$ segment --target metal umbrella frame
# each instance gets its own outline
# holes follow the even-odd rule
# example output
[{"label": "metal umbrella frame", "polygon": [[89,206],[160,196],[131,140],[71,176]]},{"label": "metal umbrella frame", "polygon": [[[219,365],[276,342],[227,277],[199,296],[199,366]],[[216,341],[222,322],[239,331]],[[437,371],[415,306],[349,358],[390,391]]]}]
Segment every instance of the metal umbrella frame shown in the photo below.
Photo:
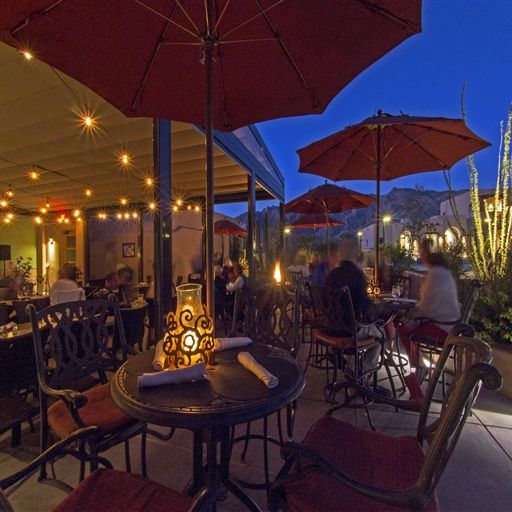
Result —
[{"label": "metal umbrella frame", "polygon": [[300,162],[299,172],[315,174],[337,181],[342,180],[376,180],[376,188],[375,270],[374,278],[377,285],[379,281],[379,260],[380,192],[381,182],[416,173],[450,169],[454,164],[463,158],[490,145],[490,143],[476,135],[465,125],[464,120],[439,117],[420,117],[404,115],[395,116],[378,111],[377,115],[330,135],[299,150]]},{"label": "metal umbrella frame", "polygon": [[326,227],[327,229],[327,239],[329,235],[329,227],[338,227],[344,225],[344,221],[338,220],[328,216],[326,219],[323,214],[306,214],[301,216],[294,221],[287,225],[286,227],[292,229],[313,229],[314,233],[314,244],[316,247],[316,229]]}]

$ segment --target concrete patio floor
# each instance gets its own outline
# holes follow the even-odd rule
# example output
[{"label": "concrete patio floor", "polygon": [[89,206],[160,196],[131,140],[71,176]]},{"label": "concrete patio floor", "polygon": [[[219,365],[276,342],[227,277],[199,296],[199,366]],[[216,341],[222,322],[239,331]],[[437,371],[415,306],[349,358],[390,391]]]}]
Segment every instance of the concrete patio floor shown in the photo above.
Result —
[{"label": "concrete patio floor", "polygon": [[[441,510],[445,512],[504,512],[512,510],[512,401],[494,393],[482,390],[473,414],[466,425],[458,445],[438,486],[438,492]],[[186,486],[191,476],[192,446],[192,436],[190,432],[181,430],[176,432],[171,441],[163,442],[154,438],[148,437],[148,464],[149,478],[180,491]],[[309,369],[307,373],[307,385],[298,403],[294,440],[301,440],[312,423],[323,415],[328,407],[323,397],[324,374],[319,370]],[[48,485],[38,483],[36,478],[32,477],[12,495],[11,500],[17,512],[46,512],[63,498],[62,492]],[[10,437],[5,434],[0,439],[0,476],[5,476],[20,468],[37,454],[38,434],[24,431],[22,447],[10,448]],[[387,407],[374,404],[370,410],[377,430],[394,435],[414,435],[417,419],[415,413],[397,412]],[[261,443],[255,441],[250,443],[248,454],[244,462],[240,460],[241,446],[235,446],[231,461],[232,474],[241,478],[256,481],[263,478],[263,464]],[[77,462],[67,458],[55,463],[58,477],[72,485],[76,485],[78,474]],[[368,420],[363,411],[343,409],[337,413],[337,417],[369,429]],[[106,453],[117,469],[124,469],[124,456],[122,447],[117,447]],[[225,502],[219,503],[218,511],[238,511],[244,508],[230,496]],[[272,475],[278,471],[282,464],[277,447],[270,447]],[[136,439],[132,444],[132,461],[134,472],[139,472],[139,445]],[[264,491],[249,491],[264,511],[266,509],[266,497]],[[269,424],[271,435],[276,433],[275,420],[271,417]],[[240,425],[236,433],[241,434],[245,427]]]}]

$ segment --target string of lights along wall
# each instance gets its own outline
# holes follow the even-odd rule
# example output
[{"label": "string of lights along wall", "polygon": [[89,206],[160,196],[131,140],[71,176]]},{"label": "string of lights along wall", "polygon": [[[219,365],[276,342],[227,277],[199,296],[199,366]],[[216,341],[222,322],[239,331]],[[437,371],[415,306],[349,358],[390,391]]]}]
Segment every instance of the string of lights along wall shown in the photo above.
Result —
[{"label": "string of lights along wall", "polygon": [[[30,212],[36,225],[54,224],[66,226],[72,223],[82,223],[86,209],[90,216],[92,209],[87,207],[88,200],[94,198],[94,188],[90,183],[85,183],[62,172],[43,167],[33,163],[28,165],[16,162],[9,162],[25,169],[26,180],[33,183],[39,182],[44,183],[46,175],[57,175],[65,179],[81,185],[83,189],[83,196],[76,208],[65,210],[53,205],[50,196],[40,200],[40,205],[32,212],[27,208],[16,207],[16,189],[9,184],[2,190],[0,187],[0,225],[14,225],[17,215],[26,215]],[[123,195],[119,197],[117,205],[98,209],[92,215],[99,220],[106,221],[110,219],[122,222],[137,221],[145,213],[151,214],[159,210],[160,206],[155,198],[153,192],[156,184],[155,177],[141,172],[139,178],[146,193],[146,199],[132,205],[129,198]],[[186,199],[182,194],[175,192],[169,206],[169,212],[174,214],[186,211],[200,213],[205,209],[201,202]],[[81,109],[78,115],[78,121],[82,131],[101,133],[111,137],[107,130],[100,123],[96,118],[92,109]],[[132,156],[126,149],[112,156],[113,162],[121,170],[136,170]],[[77,102],[81,101],[58,71],[54,69],[56,75]],[[36,58],[30,50],[19,50],[19,55],[27,61],[32,61]]]}]

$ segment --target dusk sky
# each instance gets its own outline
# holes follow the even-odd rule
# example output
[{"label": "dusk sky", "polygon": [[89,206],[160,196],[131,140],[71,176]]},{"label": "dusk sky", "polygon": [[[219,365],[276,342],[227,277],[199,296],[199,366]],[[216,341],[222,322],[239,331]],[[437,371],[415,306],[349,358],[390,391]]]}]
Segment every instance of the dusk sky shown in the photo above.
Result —
[{"label": "dusk sky", "polygon": [[[512,100],[512,67],[510,63],[512,43],[512,0],[423,0],[423,31],[407,40],[360,74],[355,80],[339,93],[322,115],[281,119],[259,124],[258,128],[286,180],[286,197],[287,201],[322,183],[322,178],[297,172],[299,162],[296,150],[316,140],[373,115],[379,108],[388,113],[461,118],[461,89],[467,81],[465,100],[468,126],[476,133],[492,143],[492,147],[483,150],[475,155],[482,187],[494,187],[500,136],[500,121],[506,120],[508,108]],[[418,184],[437,190],[447,189],[441,172],[430,172],[383,183],[383,194],[395,187],[411,187]],[[468,188],[468,174],[464,159],[451,169],[454,188]],[[375,183],[371,181],[345,181],[338,184],[364,192],[375,192]],[[247,210],[247,203],[215,208],[228,214],[236,215]],[[277,202],[258,202],[259,209]]]}]

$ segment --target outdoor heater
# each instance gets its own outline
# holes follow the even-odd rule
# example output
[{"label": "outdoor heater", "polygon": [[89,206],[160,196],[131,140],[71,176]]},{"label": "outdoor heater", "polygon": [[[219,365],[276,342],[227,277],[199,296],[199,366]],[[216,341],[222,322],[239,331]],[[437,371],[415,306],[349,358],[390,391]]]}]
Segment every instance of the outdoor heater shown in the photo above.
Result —
[{"label": "outdoor heater", "polygon": [[201,362],[210,363],[214,345],[213,322],[202,302],[202,284],[188,283],[177,287],[177,303],[176,312],[169,312],[166,320],[167,324],[163,348],[168,357],[170,368],[180,368],[190,366]]}]

